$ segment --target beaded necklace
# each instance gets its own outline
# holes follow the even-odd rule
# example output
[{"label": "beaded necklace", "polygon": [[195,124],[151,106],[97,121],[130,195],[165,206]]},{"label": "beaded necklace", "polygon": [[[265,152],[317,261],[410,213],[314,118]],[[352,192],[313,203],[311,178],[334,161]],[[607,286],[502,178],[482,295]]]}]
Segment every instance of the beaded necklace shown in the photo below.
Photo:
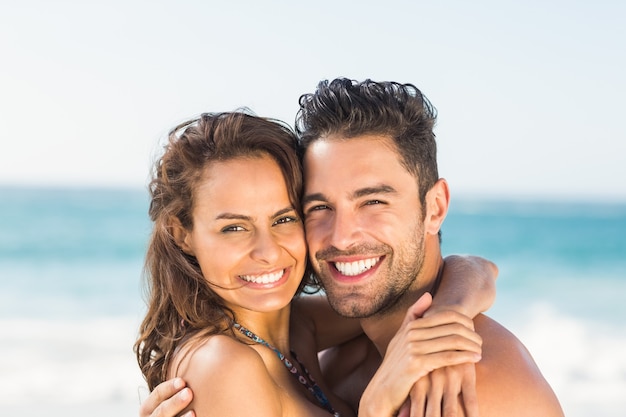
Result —
[{"label": "beaded necklace", "polygon": [[325,395],[312,377],[307,369],[298,359],[294,351],[292,349],[290,352],[294,359],[300,366],[306,375],[305,376],[301,375],[297,368],[286,358],[284,354],[248,329],[235,322],[234,327],[241,332],[241,333],[255,342],[265,346],[274,351],[278,357],[293,376],[310,391],[323,408],[332,413],[334,417],[340,417],[340,414],[333,409],[329,401]]}]

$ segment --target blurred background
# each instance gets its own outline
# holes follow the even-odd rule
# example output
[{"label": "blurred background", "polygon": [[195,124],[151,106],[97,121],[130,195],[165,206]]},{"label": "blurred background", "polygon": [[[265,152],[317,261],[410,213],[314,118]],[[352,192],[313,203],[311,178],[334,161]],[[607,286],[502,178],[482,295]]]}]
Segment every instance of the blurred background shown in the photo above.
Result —
[{"label": "blurred background", "polygon": [[559,397],[567,416],[623,416],[626,411],[626,324],[626,185],[626,126],[623,122],[626,66],[626,3],[615,1],[454,1],[318,2],[298,5],[285,1],[112,1],[102,2],[11,0],[0,3],[0,382],[0,414],[19,413],[26,416],[135,415],[146,390],[131,349],[144,309],[141,288],[142,261],[149,232],[146,185],[150,167],[171,127],[202,112],[234,110],[245,105],[258,114],[293,123],[300,94],[313,91],[319,80],[339,77],[410,82],[422,90],[439,111],[437,133],[441,175],[449,181],[452,192],[451,209],[443,231],[444,253],[471,253],[487,257],[499,264],[498,297],[489,314],[510,328],[526,344]]}]

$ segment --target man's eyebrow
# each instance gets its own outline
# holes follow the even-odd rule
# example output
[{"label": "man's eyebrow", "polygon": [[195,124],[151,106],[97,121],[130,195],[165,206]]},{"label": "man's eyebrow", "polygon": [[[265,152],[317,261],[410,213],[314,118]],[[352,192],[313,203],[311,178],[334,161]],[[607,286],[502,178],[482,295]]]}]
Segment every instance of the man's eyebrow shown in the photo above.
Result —
[{"label": "man's eyebrow", "polygon": [[324,194],[320,193],[314,193],[306,195],[302,198],[301,204],[304,205],[313,201],[327,201],[327,199]]},{"label": "man's eyebrow", "polygon": [[[351,195],[350,199],[357,199],[365,196],[379,194],[393,194],[398,193],[396,189],[389,185],[383,184],[375,186],[366,187],[355,190]],[[304,196],[302,200],[302,205],[315,201],[320,201],[325,202],[329,199],[322,193],[313,193]]]},{"label": "man's eyebrow", "polygon": [[397,190],[391,186],[384,184],[375,186],[362,188],[357,190],[352,193],[352,198],[355,199],[370,195],[377,194],[392,194],[397,193]]}]

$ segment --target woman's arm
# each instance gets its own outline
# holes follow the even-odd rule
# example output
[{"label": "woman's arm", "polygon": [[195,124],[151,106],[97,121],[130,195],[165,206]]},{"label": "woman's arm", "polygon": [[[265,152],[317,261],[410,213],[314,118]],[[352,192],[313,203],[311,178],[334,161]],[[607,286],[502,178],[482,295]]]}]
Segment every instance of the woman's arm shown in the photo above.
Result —
[{"label": "woman's arm", "polygon": [[466,255],[450,255],[445,258],[442,278],[432,304],[428,311],[424,313],[425,317],[443,310],[453,310],[472,318],[489,309],[493,304],[496,294],[495,282],[498,275],[498,268],[494,263],[481,257]]},{"label": "woman's arm", "polygon": [[[465,255],[450,255],[444,259],[443,275],[431,307],[423,316],[427,317],[438,312],[446,310],[453,310],[469,317],[474,317],[481,312],[485,311],[494,303],[496,291],[495,286],[498,270],[495,264],[481,257]],[[342,317],[331,308],[324,293],[305,295],[295,300],[292,306],[292,321],[297,322],[297,326],[310,326],[310,330],[315,336],[319,351],[343,343],[356,337],[363,333],[358,320]]]},{"label": "woman's arm", "polygon": [[[430,308],[424,313],[425,318],[445,310],[454,310],[470,317],[474,317],[491,306],[495,298],[495,283],[498,272],[496,265],[485,259],[474,256],[451,255],[445,258],[443,274],[437,293]],[[293,302],[292,322],[297,319],[298,325],[309,326],[316,338],[318,349],[323,350],[328,347],[343,343],[363,333],[358,320],[344,318],[333,311],[323,294],[304,295]],[[163,384],[163,391],[157,387],[142,404],[139,417],[173,416],[180,412],[189,401],[184,395],[189,390],[180,392],[181,397],[173,395],[183,387],[175,389],[168,381]],[[463,385],[463,391],[467,394],[466,383],[457,382],[457,385]],[[424,395],[423,390],[416,390]],[[467,407],[468,397],[465,401]],[[161,410],[156,409],[160,406]]]},{"label": "woman's arm", "polygon": [[333,310],[328,302],[326,295],[322,293],[310,295],[304,295],[296,299],[292,303],[291,326],[307,327],[314,336],[318,352],[319,351],[344,343],[364,333],[358,319],[344,317],[338,314]]}]

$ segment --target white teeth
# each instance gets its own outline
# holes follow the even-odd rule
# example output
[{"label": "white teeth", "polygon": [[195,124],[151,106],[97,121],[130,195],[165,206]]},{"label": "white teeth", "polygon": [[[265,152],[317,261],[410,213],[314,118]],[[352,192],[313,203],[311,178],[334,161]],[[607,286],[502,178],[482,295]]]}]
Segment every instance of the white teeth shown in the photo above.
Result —
[{"label": "white teeth", "polygon": [[334,264],[336,269],[342,274],[348,276],[355,276],[360,274],[370,269],[379,262],[380,258],[371,258],[352,262],[335,262]]},{"label": "white teeth", "polygon": [[239,277],[246,281],[259,284],[267,284],[275,282],[279,280],[283,275],[285,270],[284,269],[274,273],[252,276],[254,275],[242,275]]}]

